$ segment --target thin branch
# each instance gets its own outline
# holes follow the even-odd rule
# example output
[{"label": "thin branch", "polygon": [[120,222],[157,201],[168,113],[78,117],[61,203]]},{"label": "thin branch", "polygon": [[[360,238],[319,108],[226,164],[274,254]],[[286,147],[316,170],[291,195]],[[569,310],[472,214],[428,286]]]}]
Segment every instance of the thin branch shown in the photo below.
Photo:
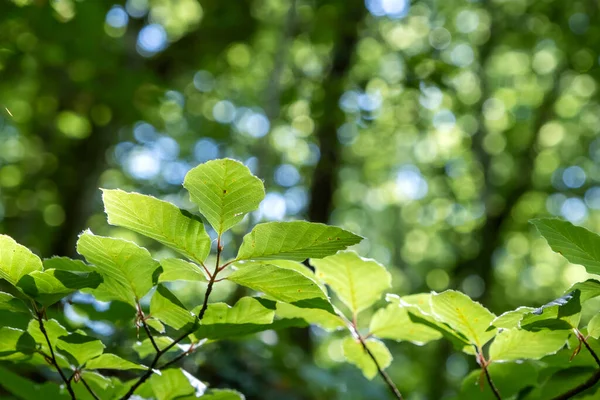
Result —
[{"label": "thin branch", "polygon": [[186,338],[197,329],[197,325],[203,318],[208,306],[208,301],[214,284],[219,271],[219,265],[221,253],[223,249],[220,234],[217,241],[217,254],[215,268],[214,272],[211,277],[207,287],[202,307],[191,329],[187,331],[180,336],[163,349],[157,349],[155,356],[148,369],[130,388],[126,394],[119,399],[122,400],[128,400],[135,392],[154,372],[161,357],[165,354],[173,347]]},{"label": "thin branch", "polygon": [[388,386],[393,395],[399,400],[403,400],[402,394],[393,382],[387,373],[381,367],[379,363],[374,355],[370,350],[367,345],[365,340],[360,333],[357,326],[355,316],[353,316],[353,321],[349,321],[343,314],[338,311],[336,313],[344,320],[348,328],[352,334],[357,339],[358,339],[366,353],[367,353],[375,365],[377,369],[380,376],[381,376]]},{"label": "thin branch", "polygon": [[191,354],[201,345],[202,341],[200,342],[192,343],[189,349],[183,352],[174,358],[158,368],[160,370],[166,369],[168,367],[176,363],[187,356]]},{"label": "thin branch", "polygon": [[553,398],[552,400],[566,400],[571,398],[583,392],[588,389],[592,388],[596,383],[600,381],[600,368],[587,381],[580,385],[570,390],[563,394]]},{"label": "thin branch", "polygon": [[88,384],[83,377],[84,376],[80,376],[80,379],[83,384],[90,394],[95,400],[101,400],[94,392],[90,386]]},{"label": "thin branch", "polygon": [[592,349],[587,340],[577,329],[576,331],[577,335],[579,339],[585,346],[592,356],[600,368],[600,359],[593,349]]},{"label": "thin branch", "polygon": [[393,382],[387,373],[381,367],[379,363],[374,355],[368,347],[366,342],[360,334],[356,330],[357,337],[366,353],[367,353],[374,363],[380,375],[384,380],[395,397],[399,400],[404,400],[399,390]]},{"label": "thin branch", "polygon": [[138,317],[139,321],[141,321],[143,327],[154,348],[157,353],[161,351],[157,344],[148,325],[147,325],[144,313],[140,304],[138,300],[137,302],[138,312]]},{"label": "thin branch", "polygon": [[39,325],[40,330],[45,338],[50,351],[50,356],[49,360],[53,365],[59,374],[61,378],[64,382],[71,398],[71,399],[75,400],[76,398],[72,388],[70,380],[67,378],[58,364],[57,360],[48,335],[43,322],[43,311],[37,311],[37,318]]},{"label": "thin branch", "polygon": [[481,367],[485,375],[489,385],[494,395],[498,400],[502,400],[501,396],[498,390],[493,381],[488,369],[489,362],[485,358],[475,345],[476,357],[477,361]]}]

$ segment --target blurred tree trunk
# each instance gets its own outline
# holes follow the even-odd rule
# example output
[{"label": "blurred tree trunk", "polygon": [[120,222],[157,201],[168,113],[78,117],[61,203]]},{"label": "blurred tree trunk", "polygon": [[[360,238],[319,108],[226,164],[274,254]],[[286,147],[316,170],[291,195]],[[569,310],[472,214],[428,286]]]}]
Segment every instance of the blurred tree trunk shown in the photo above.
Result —
[{"label": "blurred tree trunk", "polygon": [[[351,67],[356,45],[359,39],[359,33],[360,25],[366,16],[366,9],[362,0],[343,1],[339,0],[318,2],[320,6],[315,24],[317,30],[328,29],[333,41],[333,48],[329,73],[322,80],[322,97],[312,105],[316,127],[315,136],[319,145],[320,157],[312,175],[310,195],[310,202],[307,212],[307,218],[313,222],[328,223],[333,207],[334,195],[338,185],[338,173],[341,163],[340,145],[337,136],[337,130],[345,121],[345,116],[339,105],[339,100],[346,89],[347,80]],[[306,351],[312,351],[312,343],[308,328],[294,330],[292,339]]]}]

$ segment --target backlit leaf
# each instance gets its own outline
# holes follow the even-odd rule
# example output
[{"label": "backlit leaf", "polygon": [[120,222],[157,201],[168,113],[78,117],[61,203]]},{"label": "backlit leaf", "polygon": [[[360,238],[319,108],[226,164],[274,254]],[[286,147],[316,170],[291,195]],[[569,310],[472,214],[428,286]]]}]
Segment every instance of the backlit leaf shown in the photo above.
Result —
[{"label": "backlit leaf", "polygon": [[441,339],[442,335],[439,331],[420,323],[413,322],[410,318],[408,310],[400,305],[391,303],[386,307],[378,310],[371,319],[369,330],[372,335],[382,339],[390,339],[398,341],[408,341],[418,345],[423,345],[431,341]]},{"label": "backlit leaf", "polygon": [[238,266],[240,268],[227,277],[227,279],[238,284],[266,294],[276,300],[290,303],[299,307],[324,309],[334,314],[334,312],[327,296],[315,281],[296,271],[267,264],[249,262]]},{"label": "backlit leaf", "polygon": [[464,336],[471,344],[476,346],[480,349],[495,335],[495,331],[487,331],[488,327],[496,316],[479,303],[474,301],[464,294],[453,290],[449,290],[442,293],[433,294],[431,298],[431,308],[434,315],[438,320],[445,323],[457,332]]},{"label": "backlit leaf", "polygon": [[265,195],[264,185],[261,180],[252,175],[249,169],[240,162],[230,159],[221,159],[209,161],[194,168],[187,173],[184,182],[184,186],[190,193],[191,200],[198,205],[201,212],[219,235],[223,233],[241,221],[245,214],[258,208]]},{"label": "backlit leaf", "polygon": [[287,259],[297,261],[302,261],[308,258],[322,258],[334,254],[338,251],[360,242],[362,238],[341,228],[303,221],[295,221],[291,222],[270,222],[256,225],[250,233],[245,236],[237,256],[238,260],[252,259],[257,260]]},{"label": "backlit leaf", "polygon": [[50,269],[42,271],[34,271],[22,277],[16,285],[26,294],[31,297],[44,306],[50,306],[68,295],[73,293],[78,290],[85,288],[97,288],[103,281],[102,276],[96,272],[74,272],[62,270]]},{"label": "backlit leaf", "polygon": [[102,354],[105,347],[101,341],[92,337],[76,333],[71,333],[71,334],[58,337],[56,343],[57,348],[72,357],[75,365],[80,366],[84,364],[85,362]]},{"label": "backlit leaf", "polygon": [[133,363],[133,362],[126,360],[114,354],[106,353],[92,359],[87,362],[85,368],[89,370],[101,369],[124,370],[144,370],[148,368],[143,365]]},{"label": "backlit leaf", "polygon": [[119,300],[129,303],[135,307],[137,300],[141,299],[154,285],[157,280],[160,266],[158,262],[153,259],[147,250],[127,240],[97,236],[88,230],[80,236],[77,245],[77,251],[85,257],[87,261],[95,265],[105,281],[93,293],[101,300]]},{"label": "backlit leaf", "polygon": [[129,193],[119,190],[111,190],[103,189],[103,199],[106,213],[110,224],[127,228],[138,233],[156,240],[178,252],[193,261],[200,263],[204,262],[210,251],[211,242],[210,238],[206,232],[202,221],[172,204],[153,197],[136,193]]},{"label": "backlit leaf", "polygon": [[547,241],[552,249],[565,257],[569,262],[585,266],[588,272],[592,274],[600,274],[600,236],[582,227],[576,226],[569,222],[563,220],[547,218],[548,219],[536,219],[531,221]]},{"label": "backlit leaf", "polygon": [[173,293],[163,285],[161,283],[157,288],[152,297],[150,305],[150,314],[167,325],[177,329],[182,329],[189,330],[197,318],[192,312],[188,311],[185,307]]},{"label": "backlit leaf", "polygon": [[339,298],[350,310],[353,314],[357,314],[371,306],[380,299],[384,291],[391,287],[391,277],[388,271],[382,265],[371,259],[366,259],[359,256],[354,252],[347,251],[322,259],[311,259],[310,263],[315,267],[317,278],[329,285]]},{"label": "backlit leaf", "polygon": [[42,260],[25,247],[19,244],[10,237],[5,235],[0,235],[0,279],[4,279],[16,287],[19,280],[25,275],[35,271],[42,271]]},{"label": "backlit leaf", "polygon": [[556,353],[563,348],[570,333],[565,331],[552,331],[534,332],[518,329],[506,329],[498,333],[491,345],[489,352],[491,361],[511,361],[527,359],[537,360],[547,355]]},{"label": "backlit leaf", "polygon": [[168,258],[160,260],[160,264],[163,270],[159,278],[159,282],[168,282],[180,280],[185,281],[194,281],[209,282],[202,267],[190,262],[176,258]]}]

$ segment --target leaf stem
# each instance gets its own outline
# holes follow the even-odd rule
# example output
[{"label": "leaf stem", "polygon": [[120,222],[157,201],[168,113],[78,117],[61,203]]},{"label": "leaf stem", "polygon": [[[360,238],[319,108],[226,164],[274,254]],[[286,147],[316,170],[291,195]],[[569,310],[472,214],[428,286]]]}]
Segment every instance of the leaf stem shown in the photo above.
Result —
[{"label": "leaf stem", "polygon": [[360,333],[357,327],[356,321],[356,317],[354,314],[352,322],[348,321],[343,317],[347,322],[352,334],[358,339],[362,346],[365,351],[371,359],[375,365],[377,369],[379,374],[383,379],[396,399],[403,400],[402,394],[391,379],[390,377],[380,365],[376,358],[367,345],[364,337]]},{"label": "leaf stem", "polygon": [[66,377],[64,373],[58,364],[55,354],[48,335],[43,322],[43,318],[44,312],[36,309],[37,318],[39,325],[40,330],[45,338],[50,351],[50,357],[49,359],[59,374],[61,378],[64,382],[71,399],[75,400],[76,398],[75,394],[73,391],[70,380]]},{"label": "leaf stem", "polygon": [[[197,325],[203,318],[208,306],[208,301],[218,274],[220,258],[223,248],[221,244],[221,235],[219,235],[217,242],[217,253],[214,273],[211,276],[207,288],[202,307],[191,329],[185,332],[163,349],[161,350],[156,347],[156,354],[147,371],[133,384],[125,395],[120,398],[120,400],[128,400],[135,392],[154,372],[161,357],[165,354],[173,347],[186,338],[197,329]],[[152,337],[150,330],[145,331]],[[145,321],[142,321],[145,327],[146,326]],[[173,364],[170,361],[168,365]],[[166,365],[162,367],[163,369]]]},{"label": "leaf stem", "polygon": [[83,384],[90,394],[95,400],[101,400],[94,392],[83,377],[84,376],[80,376],[80,379]]},{"label": "leaf stem", "polygon": [[477,361],[481,367],[485,375],[489,385],[494,395],[498,400],[502,400],[500,393],[493,381],[488,369],[489,362],[485,358],[476,345],[475,348]]},{"label": "leaf stem", "polygon": [[[565,393],[553,398],[552,400],[566,400],[571,398],[581,393],[597,384],[600,380],[600,369],[598,369],[587,381],[566,392]],[[577,336],[581,343],[583,343],[594,359],[600,368],[600,359],[594,350],[592,349],[587,340],[581,333],[578,329],[574,329]]]},{"label": "leaf stem", "polygon": [[144,313],[140,304],[138,300],[137,302],[138,312],[138,317],[139,321],[141,321],[142,325],[154,348],[156,352],[160,352],[160,349],[157,344],[151,332],[149,327],[146,322]]}]

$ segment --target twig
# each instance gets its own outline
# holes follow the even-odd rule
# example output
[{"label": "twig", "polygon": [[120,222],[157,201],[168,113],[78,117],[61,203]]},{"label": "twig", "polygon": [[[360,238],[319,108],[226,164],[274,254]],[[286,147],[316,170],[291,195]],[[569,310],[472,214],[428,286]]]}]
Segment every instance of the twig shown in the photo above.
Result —
[{"label": "twig", "polygon": [[349,321],[343,314],[338,311],[337,313],[345,322],[352,335],[358,339],[366,353],[367,353],[375,365],[377,369],[379,374],[387,384],[390,390],[393,394],[398,400],[403,400],[402,394],[393,382],[387,373],[381,367],[379,363],[374,355],[370,350],[367,345],[365,340],[360,333],[358,329],[357,320],[356,315],[353,315],[353,320]]},{"label": "twig", "polygon": [[[552,399],[553,400],[566,400],[571,398],[591,388],[595,385],[600,381],[600,369],[598,369],[588,380],[574,388]],[[579,330],[575,329],[575,333],[580,341],[580,344],[583,343],[594,359],[600,368],[600,359],[596,353],[591,347],[587,341],[587,339],[583,336]]]},{"label": "twig", "polygon": [[183,352],[174,358],[158,368],[159,370],[163,370],[176,363],[187,356],[195,351],[197,347],[195,343],[192,343],[189,349]]},{"label": "twig", "polygon": [[477,361],[481,367],[485,375],[489,385],[494,395],[498,400],[502,400],[501,396],[499,392],[492,379],[488,369],[489,362],[485,358],[475,345],[476,357]]},{"label": "twig", "polygon": [[139,321],[141,321],[143,327],[147,335],[150,340],[152,345],[157,353],[161,351],[157,344],[153,336],[151,331],[148,326],[146,322],[145,316],[139,301],[137,301],[138,313],[138,317]]},{"label": "twig", "polygon": [[571,398],[583,392],[588,389],[592,388],[600,379],[600,368],[587,381],[580,385],[570,390],[563,394],[553,398],[552,400],[566,400]]},{"label": "twig", "polygon": [[384,380],[388,386],[390,390],[398,400],[404,400],[399,390],[393,382],[389,376],[381,367],[373,353],[371,352],[362,336],[356,331],[357,337],[366,353],[367,353],[374,363],[380,375]]},{"label": "twig", "polygon": [[38,311],[36,308],[37,317],[39,325],[40,330],[45,338],[50,351],[50,356],[49,360],[53,365],[57,371],[64,382],[71,398],[71,399],[76,400],[75,394],[73,391],[70,380],[67,378],[58,364],[57,360],[48,335],[43,322],[43,311]]},{"label": "twig", "polygon": [[101,400],[94,392],[90,386],[88,384],[83,377],[84,376],[80,376],[80,379],[83,384],[88,391],[95,400]]},{"label": "twig", "polygon": [[[208,306],[208,300],[213,288],[219,269],[220,256],[223,249],[220,234],[217,241],[217,253],[215,269],[210,278],[205,295],[202,307],[196,319],[192,328],[184,333],[163,349],[161,350],[156,347],[156,354],[147,371],[132,385],[125,395],[120,398],[120,400],[128,400],[135,392],[154,372],[161,357],[165,354],[173,347],[186,338],[197,329],[197,325],[203,318]],[[148,328],[147,333],[152,337]],[[146,326],[145,321],[143,321],[143,325]]]}]

